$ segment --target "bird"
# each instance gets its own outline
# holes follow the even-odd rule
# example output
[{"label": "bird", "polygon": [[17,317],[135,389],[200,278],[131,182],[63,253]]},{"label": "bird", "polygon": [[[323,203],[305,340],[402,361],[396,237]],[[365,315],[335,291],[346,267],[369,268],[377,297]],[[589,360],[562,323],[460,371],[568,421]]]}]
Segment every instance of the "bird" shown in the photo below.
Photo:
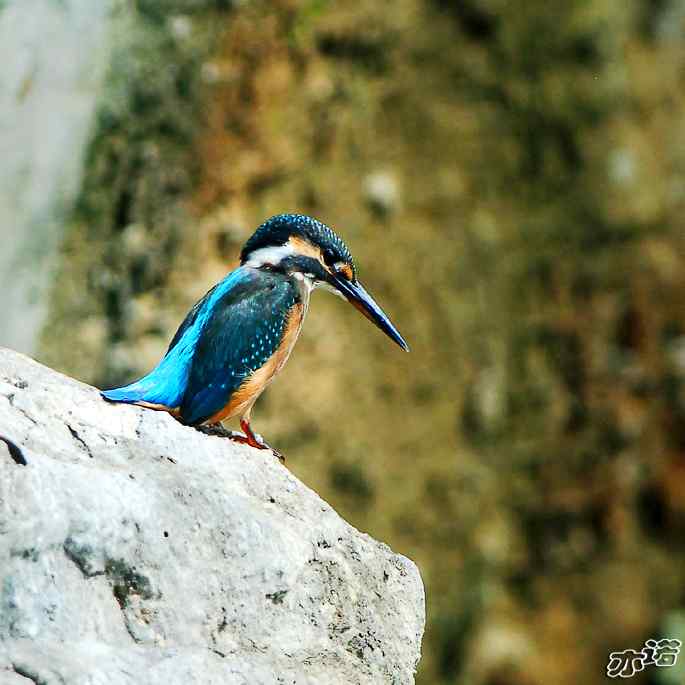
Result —
[{"label": "bird", "polygon": [[[173,337],[163,358],[150,373],[125,386],[101,391],[102,396],[110,402],[131,404],[167,412],[183,424],[263,450],[267,449],[280,459],[285,457],[251,429],[251,413],[256,400],[284,367],[302,328],[312,291],[321,287],[349,302],[405,351],[410,351],[407,343],[385,313],[359,281],[354,260],[345,243],[332,229],[317,219],[301,214],[279,214],[262,223],[242,247],[239,266],[212,288],[192,307]],[[242,432],[227,431],[221,422],[238,417]]]}]

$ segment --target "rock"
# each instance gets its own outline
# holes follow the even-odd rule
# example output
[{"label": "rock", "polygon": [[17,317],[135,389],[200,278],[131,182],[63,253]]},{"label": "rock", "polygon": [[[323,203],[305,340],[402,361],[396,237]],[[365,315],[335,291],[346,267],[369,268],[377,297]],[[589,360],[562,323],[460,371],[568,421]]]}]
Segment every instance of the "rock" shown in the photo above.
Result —
[{"label": "rock", "polygon": [[418,570],[412,562],[350,526],[270,454],[199,433],[161,412],[104,403],[95,389],[61,375],[17,353],[0,349],[0,432],[21,450],[25,466],[0,441],[0,683],[155,685],[231,683],[413,683],[424,624],[424,593]]}]

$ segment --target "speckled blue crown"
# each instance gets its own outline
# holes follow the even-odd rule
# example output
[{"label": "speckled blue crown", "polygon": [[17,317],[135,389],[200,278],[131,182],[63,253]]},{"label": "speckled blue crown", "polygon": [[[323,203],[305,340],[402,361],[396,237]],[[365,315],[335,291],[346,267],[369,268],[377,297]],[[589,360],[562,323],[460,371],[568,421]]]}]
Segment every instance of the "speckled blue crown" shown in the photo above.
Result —
[{"label": "speckled blue crown", "polygon": [[245,262],[249,254],[259,249],[267,247],[278,246],[285,244],[291,236],[299,236],[320,247],[325,253],[326,249],[331,252],[335,262],[339,261],[351,264],[354,268],[352,256],[344,242],[330,227],[311,217],[299,214],[280,214],[272,217],[259,226],[255,232],[245,244],[241,252],[241,263]]}]

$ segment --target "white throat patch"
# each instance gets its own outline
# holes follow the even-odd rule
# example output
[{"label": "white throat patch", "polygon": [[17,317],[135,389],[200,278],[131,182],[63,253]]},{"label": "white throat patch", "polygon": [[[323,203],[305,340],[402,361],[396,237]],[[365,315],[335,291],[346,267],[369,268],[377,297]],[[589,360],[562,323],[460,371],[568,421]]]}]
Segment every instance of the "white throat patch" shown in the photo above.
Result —
[{"label": "white throat patch", "polygon": [[292,277],[296,279],[302,290],[306,290],[308,294],[316,287],[316,283],[310,278],[308,274],[304,274],[300,272],[296,272],[292,274]]},{"label": "white throat patch", "polygon": [[268,264],[277,265],[284,258],[295,255],[296,253],[292,245],[288,243],[280,246],[272,246],[255,250],[248,255],[244,265],[255,268]]},{"label": "white throat patch", "polygon": [[337,289],[328,283],[321,281],[317,281],[313,284],[315,289],[322,289],[327,291],[339,297],[346,302],[346,296]]}]

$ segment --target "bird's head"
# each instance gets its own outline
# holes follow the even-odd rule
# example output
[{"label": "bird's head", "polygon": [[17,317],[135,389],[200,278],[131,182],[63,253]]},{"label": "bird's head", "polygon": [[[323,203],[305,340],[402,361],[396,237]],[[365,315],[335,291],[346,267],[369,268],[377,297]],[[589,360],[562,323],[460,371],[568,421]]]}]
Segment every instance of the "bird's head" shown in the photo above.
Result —
[{"label": "bird's head", "polygon": [[349,251],[342,239],[328,226],[308,216],[293,214],[281,214],[271,218],[261,225],[246,243],[241,252],[241,264],[261,269],[282,271],[295,277],[311,289],[320,287],[328,290],[348,301],[407,352],[409,347],[388,317],[357,279],[356,267]]}]

